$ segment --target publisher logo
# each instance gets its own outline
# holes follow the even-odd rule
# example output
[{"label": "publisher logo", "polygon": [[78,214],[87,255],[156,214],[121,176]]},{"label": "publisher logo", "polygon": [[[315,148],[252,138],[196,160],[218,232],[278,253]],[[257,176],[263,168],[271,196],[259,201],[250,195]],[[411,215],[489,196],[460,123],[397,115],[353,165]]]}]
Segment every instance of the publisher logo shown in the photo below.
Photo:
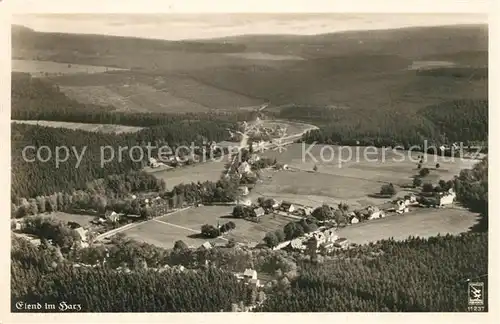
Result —
[{"label": "publisher logo", "polygon": [[468,285],[468,301],[469,305],[479,306],[483,306],[484,304],[484,283],[482,282],[470,282]]}]

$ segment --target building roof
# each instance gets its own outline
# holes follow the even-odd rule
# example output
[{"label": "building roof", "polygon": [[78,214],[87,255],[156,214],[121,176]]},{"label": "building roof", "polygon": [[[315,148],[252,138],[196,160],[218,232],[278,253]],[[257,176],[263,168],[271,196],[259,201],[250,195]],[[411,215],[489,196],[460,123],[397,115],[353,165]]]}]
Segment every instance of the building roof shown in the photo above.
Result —
[{"label": "building roof", "polygon": [[261,207],[258,208],[254,210],[257,216],[264,215],[265,213],[264,209]]},{"label": "building roof", "polygon": [[257,273],[256,270],[250,269],[245,269],[244,273],[243,274],[244,276],[249,277],[253,277],[255,275],[256,277]]},{"label": "building roof", "polygon": [[207,241],[208,242],[205,242],[200,246],[206,249],[210,249],[212,248],[212,244],[211,243]]}]

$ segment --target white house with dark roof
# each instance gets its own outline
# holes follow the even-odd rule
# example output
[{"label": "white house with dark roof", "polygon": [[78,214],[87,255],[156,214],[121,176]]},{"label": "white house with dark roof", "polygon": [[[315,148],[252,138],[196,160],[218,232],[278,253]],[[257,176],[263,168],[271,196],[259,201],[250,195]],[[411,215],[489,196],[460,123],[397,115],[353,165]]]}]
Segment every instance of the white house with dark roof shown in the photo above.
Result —
[{"label": "white house with dark roof", "polygon": [[248,280],[255,279],[257,279],[257,271],[253,269],[245,269],[244,273],[243,274],[244,278]]},{"label": "white house with dark roof", "polygon": [[284,211],[285,212],[291,212],[295,211],[296,208],[295,207],[292,203],[287,201],[283,201],[280,206],[280,210]]}]

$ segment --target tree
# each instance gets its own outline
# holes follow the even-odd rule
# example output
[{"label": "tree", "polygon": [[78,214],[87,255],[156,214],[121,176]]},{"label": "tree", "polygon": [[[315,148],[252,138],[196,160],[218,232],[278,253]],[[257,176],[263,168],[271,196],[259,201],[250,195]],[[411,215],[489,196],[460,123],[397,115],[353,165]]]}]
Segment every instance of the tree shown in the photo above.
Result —
[{"label": "tree", "polygon": [[313,171],[316,172],[317,172],[318,168],[316,164],[315,164],[313,168]]},{"label": "tree", "polygon": [[291,240],[297,237],[296,235],[297,233],[297,226],[298,226],[296,222],[291,222],[285,225],[283,230],[285,235],[285,239],[287,240]]},{"label": "tree", "polygon": [[422,168],[422,164],[420,162],[419,164],[418,162],[417,169],[421,169]]},{"label": "tree", "polygon": [[184,251],[188,249],[188,247],[186,243],[181,240],[179,240],[175,242],[173,249],[177,251]]},{"label": "tree", "polygon": [[424,168],[420,170],[419,173],[420,176],[423,177],[427,176],[430,172],[431,171],[427,168]]},{"label": "tree", "polygon": [[339,203],[338,205],[338,209],[342,210],[344,212],[348,212],[349,210],[349,205],[346,203]]},{"label": "tree", "polygon": [[392,196],[396,194],[396,190],[393,184],[391,183],[382,186],[380,192],[383,195],[388,196]]},{"label": "tree", "polygon": [[206,224],[201,227],[201,233],[206,237],[211,238],[215,238],[219,236],[220,236],[220,230],[211,225]]},{"label": "tree", "polygon": [[236,218],[243,218],[245,217],[244,206],[240,205],[238,205],[233,208],[232,216]]},{"label": "tree", "polygon": [[279,229],[274,232],[276,237],[279,243],[280,242],[284,242],[286,237],[284,232],[283,229]]},{"label": "tree", "polygon": [[425,183],[422,188],[422,192],[424,192],[429,193],[434,191],[434,188],[432,184],[430,183]]},{"label": "tree", "polygon": [[435,167],[437,169],[441,168],[440,167],[440,165],[438,162]]},{"label": "tree", "polygon": [[264,238],[264,241],[268,247],[272,247],[270,248],[277,246],[279,243],[279,241],[274,232],[270,232],[266,234]]},{"label": "tree", "polygon": [[315,209],[311,214],[313,217],[320,221],[324,221],[332,218],[333,217],[333,213],[331,209],[327,204],[323,204],[323,205]]},{"label": "tree", "polygon": [[229,248],[232,248],[236,246],[236,240],[234,238],[230,238],[228,241],[226,246]]},{"label": "tree", "polygon": [[423,182],[421,178],[422,177],[416,176],[418,177],[414,177],[413,180],[413,187],[419,187],[421,186]]}]

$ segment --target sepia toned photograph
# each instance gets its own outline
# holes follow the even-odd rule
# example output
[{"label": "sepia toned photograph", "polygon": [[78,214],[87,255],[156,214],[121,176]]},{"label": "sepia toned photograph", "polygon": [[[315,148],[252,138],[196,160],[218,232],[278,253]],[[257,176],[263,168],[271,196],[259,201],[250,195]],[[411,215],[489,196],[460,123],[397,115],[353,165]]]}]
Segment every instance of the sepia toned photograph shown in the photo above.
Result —
[{"label": "sepia toned photograph", "polygon": [[246,312],[287,313],[310,312],[488,312],[488,70],[488,15],[471,13],[282,13],[58,14],[14,14],[11,27],[11,126],[10,311],[14,313],[111,313]]}]

